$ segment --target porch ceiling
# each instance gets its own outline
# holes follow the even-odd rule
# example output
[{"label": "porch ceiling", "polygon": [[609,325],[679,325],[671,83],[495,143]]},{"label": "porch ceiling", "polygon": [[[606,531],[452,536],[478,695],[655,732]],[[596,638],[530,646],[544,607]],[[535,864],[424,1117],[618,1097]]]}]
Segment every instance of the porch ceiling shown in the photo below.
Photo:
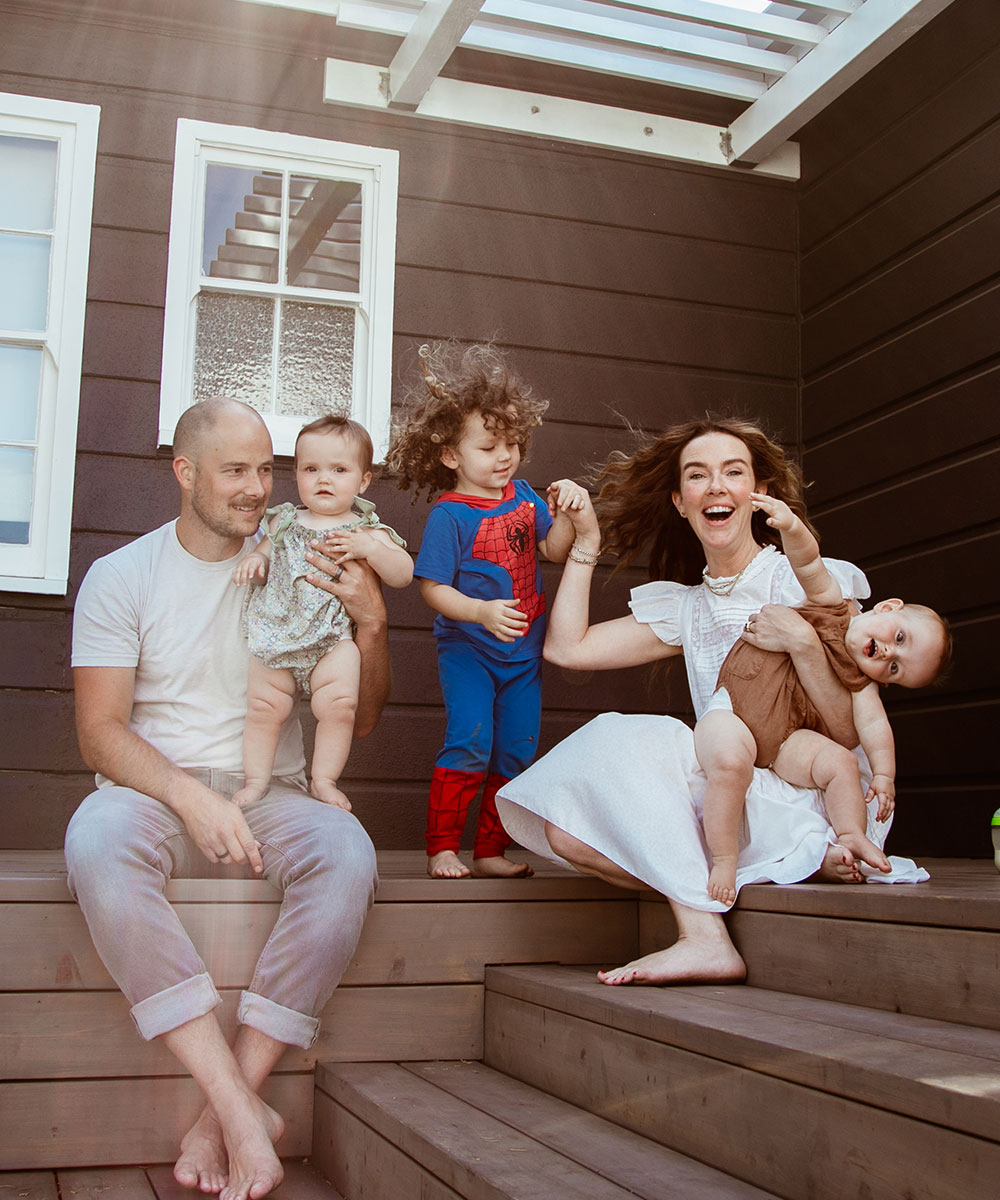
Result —
[{"label": "porch ceiling", "polygon": [[[797,0],[793,3],[766,3],[760,0],[502,0],[245,0],[333,16],[338,27],[401,39],[390,61],[383,66],[331,57],[326,64],[324,99],[330,103],[411,113],[416,116],[689,161],[730,169],[748,169],[789,178],[798,177],[798,147],[788,140],[807,122],[953,0]],[[441,73],[457,47],[597,75],[615,98],[611,105],[443,77]],[[724,98],[740,111],[726,126],[644,112],[629,105],[632,82]]]}]

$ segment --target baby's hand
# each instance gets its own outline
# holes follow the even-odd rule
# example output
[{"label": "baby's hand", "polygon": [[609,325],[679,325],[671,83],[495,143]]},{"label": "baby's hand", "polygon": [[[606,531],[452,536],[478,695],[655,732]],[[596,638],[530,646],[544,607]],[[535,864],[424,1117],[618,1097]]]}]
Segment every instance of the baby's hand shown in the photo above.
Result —
[{"label": "baby's hand", "polygon": [[519,602],[516,598],[512,600],[499,599],[481,602],[479,623],[501,641],[509,643],[524,635],[527,630],[528,618],[518,610]]},{"label": "baby's hand", "polygon": [[886,775],[877,774],[873,776],[865,797],[866,804],[877,797],[878,803],[877,821],[884,822],[894,811],[895,784],[893,779]]},{"label": "baby's hand", "polygon": [[253,551],[243,559],[236,567],[233,572],[233,582],[239,586],[243,586],[259,578],[262,582],[267,578],[269,562],[267,557]]},{"label": "baby's hand", "polygon": [[785,502],[777,498],[764,494],[751,492],[750,497],[754,510],[762,510],[769,515],[766,524],[776,529],[781,533],[785,533],[794,528],[799,519]]},{"label": "baby's hand", "polygon": [[568,515],[583,510],[590,499],[589,495],[586,490],[572,480],[564,479],[551,483],[547,490],[547,498],[550,515],[555,516],[557,512],[562,512]]},{"label": "baby's hand", "polygon": [[355,528],[349,531],[341,531],[328,535],[327,542],[328,552],[336,564],[340,564],[349,561],[367,559],[377,544],[377,540],[368,529]]}]

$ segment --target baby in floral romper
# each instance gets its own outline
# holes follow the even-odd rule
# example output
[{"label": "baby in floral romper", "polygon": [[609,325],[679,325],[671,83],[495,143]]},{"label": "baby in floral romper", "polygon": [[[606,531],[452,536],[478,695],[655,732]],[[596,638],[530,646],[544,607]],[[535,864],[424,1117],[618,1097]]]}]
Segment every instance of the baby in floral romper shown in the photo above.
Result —
[{"label": "baby in floral romper", "polygon": [[248,682],[248,707],[244,738],[244,786],[233,798],[240,806],[264,796],[270,779],[279,733],[299,690],[309,696],[317,722],[310,789],[314,798],[350,811],[351,804],[338,783],[350,749],[360,681],[360,655],[354,643],[350,620],[339,599],[308,583],[310,542],[325,535],[336,563],[364,559],[389,586],[404,588],[412,579],[413,565],[402,538],[378,520],[374,506],[360,498],[372,480],[373,446],[367,431],[357,421],[328,415],[303,427],[295,444],[295,473],[301,505],[287,503],[268,511],[267,538],[235,568],[235,584],[264,583],[249,592],[243,616],[251,655]]}]

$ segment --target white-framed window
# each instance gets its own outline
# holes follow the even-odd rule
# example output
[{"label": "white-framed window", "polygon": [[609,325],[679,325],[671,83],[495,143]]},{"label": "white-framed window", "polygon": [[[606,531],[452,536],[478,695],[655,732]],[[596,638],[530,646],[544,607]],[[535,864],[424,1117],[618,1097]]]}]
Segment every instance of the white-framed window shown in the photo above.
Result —
[{"label": "white-framed window", "polygon": [[178,417],[192,402],[223,394],[248,402],[266,418],[277,454],[291,454],[301,425],[330,411],[351,415],[369,429],[379,459],[385,452],[389,429],[398,152],[244,127],[225,126],[181,119],[177,125],[164,326],[159,442],[169,446]]},{"label": "white-framed window", "polygon": [[65,595],[67,586],[83,337],[99,116],[99,107],[0,92],[0,590]]}]

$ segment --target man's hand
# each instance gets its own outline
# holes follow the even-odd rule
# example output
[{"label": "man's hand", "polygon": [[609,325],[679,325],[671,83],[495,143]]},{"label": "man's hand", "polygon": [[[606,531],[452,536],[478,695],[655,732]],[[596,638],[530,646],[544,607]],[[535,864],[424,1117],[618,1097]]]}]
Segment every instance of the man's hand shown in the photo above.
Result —
[{"label": "man's hand", "polygon": [[499,599],[481,602],[478,619],[479,623],[502,642],[511,643],[525,634],[529,623],[527,616],[518,610],[519,602],[516,598],[512,600]]},{"label": "man's hand", "polygon": [[895,784],[892,778],[883,774],[874,774],[865,796],[865,802],[867,803],[877,798],[878,802],[877,820],[883,823],[894,811]]},{"label": "man's hand", "polygon": [[307,576],[309,582],[340,599],[352,620],[360,626],[374,620],[383,625],[387,619],[379,578],[367,563],[351,560],[337,564],[328,556],[332,551],[329,544],[321,539],[310,543],[315,549],[306,555],[307,561],[316,569]]},{"label": "man's hand", "polygon": [[269,563],[267,556],[253,552],[243,558],[233,571],[233,582],[239,586],[244,586],[256,579],[262,582],[267,578]]},{"label": "man's hand", "polygon": [[205,786],[196,798],[188,798],[175,809],[181,817],[190,836],[209,862],[227,864],[249,864],[257,875],[262,874],[263,866],[258,845],[251,832],[241,809],[219,793]]}]

